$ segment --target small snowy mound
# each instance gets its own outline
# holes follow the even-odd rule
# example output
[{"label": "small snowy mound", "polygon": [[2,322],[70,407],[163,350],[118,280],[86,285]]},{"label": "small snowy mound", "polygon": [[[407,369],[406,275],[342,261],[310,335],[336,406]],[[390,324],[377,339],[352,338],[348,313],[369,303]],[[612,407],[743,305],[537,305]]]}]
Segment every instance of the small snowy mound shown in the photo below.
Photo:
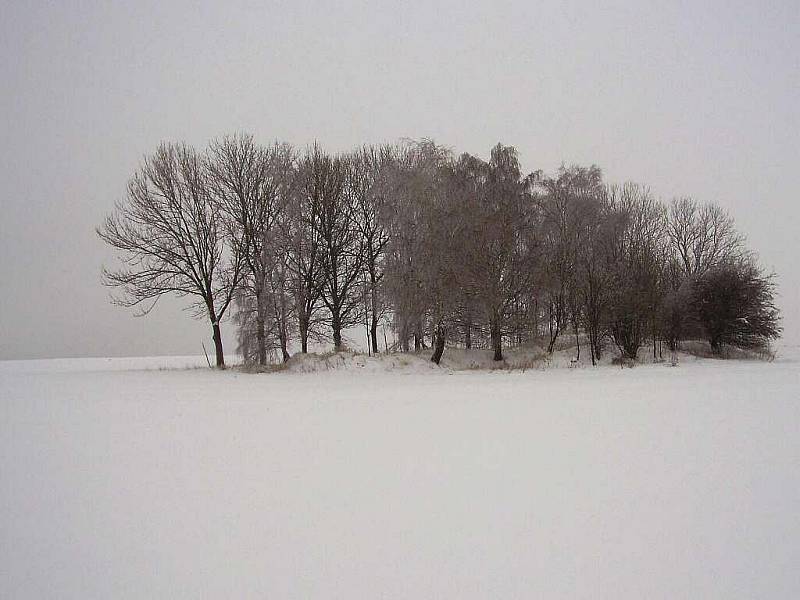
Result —
[{"label": "small snowy mound", "polygon": [[436,365],[429,361],[428,357],[418,354],[380,354],[371,356],[349,351],[344,351],[336,353],[320,354],[311,353],[305,354],[297,353],[285,365],[285,369],[290,372],[305,373],[336,370],[355,370],[377,372],[386,371],[405,370],[417,372],[438,369]]},{"label": "small snowy mound", "polygon": [[[454,347],[446,347],[439,365],[434,364],[430,359],[432,352],[429,348],[414,352],[369,355],[348,350],[338,352],[295,354],[284,364],[273,368],[293,373],[310,373],[332,371],[388,372],[395,371],[418,373],[444,371],[499,370],[535,370],[592,368],[591,352],[585,344],[580,349],[564,340],[550,355],[541,345],[522,346],[503,348],[503,361],[493,361],[493,351],[488,349],[469,349]],[[606,346],[601,358],[596,361],[597,366],[623,366],[646,365],[655,363],[666,365],[690,363],[702,360],[704,355],[697,350],[702,343],[687,343],[684,349],[673,354],[664,347],[654,358],[652,346],[642,346],[636,361],[620,361],[619,351],[610,344]],[[736,357],[740,358],[746,356],[740,352]]]}]

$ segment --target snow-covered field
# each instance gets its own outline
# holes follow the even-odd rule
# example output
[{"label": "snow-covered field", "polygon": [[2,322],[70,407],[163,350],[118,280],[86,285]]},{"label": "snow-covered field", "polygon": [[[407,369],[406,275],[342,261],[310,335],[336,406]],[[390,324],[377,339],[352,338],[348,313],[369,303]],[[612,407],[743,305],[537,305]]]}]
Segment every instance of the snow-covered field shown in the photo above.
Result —
[{"label": "snow-covered field", "polygon": [[698,360],[682,357],[679,365],[502,371],[456,371],[394,361],[385,369],[361,358],[323,372],[250,374],[202,369],[158,370],[204,364],[204,358],[11,361],[0,363],[0,598],[19,598],[799,598],[800,587],[800,351],[785,347],[775,362]]}]

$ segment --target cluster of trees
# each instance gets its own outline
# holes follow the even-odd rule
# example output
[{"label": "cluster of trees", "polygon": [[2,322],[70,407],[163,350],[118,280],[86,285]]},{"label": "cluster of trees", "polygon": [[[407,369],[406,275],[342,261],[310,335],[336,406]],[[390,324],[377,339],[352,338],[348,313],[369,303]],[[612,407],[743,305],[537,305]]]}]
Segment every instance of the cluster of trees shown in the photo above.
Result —
[{"label": "cluster of trees", "polygon": [[554,174],[523,173],[514,147],[497,144],[487,161],[467,153],[459,155],[428,140],[359,148],[349,153],[331,154],[315,145],[300,153],[287,143],[262,146],[242,133],[215,140],[202,153],[184,144],[164,144],[145,160],[128,185],[127,196],[97,230],[102,239],[121,252],[123,268],[103,271],[105,282],[123,291],[114,301],[147,313],[166,292],[189,297],[197,314],[207,316],[213,329],[217,366],[225,366],[219,322],[230,312],[238,328],[240,349],[247,361],[264,365],[275,355],[286,361],[293,342],[307,353],[309,340],[331,340],[336,351],[343,347],[343,331],[358,324],[366,327],[371,352],[380,351],[379,326],[383,321],[393,329],[392,348],[383,330],[384,351],[432,348],[432,360],[438,363],[447,344],[492,348],[495,360],[502,360],[504,347],[541,341],[551,353],[560,336],[574,336],[578,353],[583,339],[594,363],[613,342],[623,356],[634,360],[643,345],[667,343],[674,350],[683,339],[706,338],[716,352],[726,345],[757,349],[781,334],[772,276],[763,273],[728,214],[719,207],[685,198],[662,204],[643,185],[607,185],[598,167],[563,167]]}]

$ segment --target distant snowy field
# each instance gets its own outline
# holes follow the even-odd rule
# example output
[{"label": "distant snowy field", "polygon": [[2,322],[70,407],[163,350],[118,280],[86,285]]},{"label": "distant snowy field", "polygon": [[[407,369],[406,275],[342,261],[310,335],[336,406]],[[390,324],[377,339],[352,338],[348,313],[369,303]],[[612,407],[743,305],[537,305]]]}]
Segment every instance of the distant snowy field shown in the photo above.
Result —
[{"label": "distant snowy field", "polygon": [[657,364],[626,368],[532,369],[508,372],[456,371],[393,359],[384,365],[355,356],[318,373],[250,374],[204,370],[205,358],[87,359],[0,362],[0,597],[5,598],[682,598],[799,598],[800,587],[800,351],[785,346],[775,362],[699,360],[682,357],[678,367]]}]

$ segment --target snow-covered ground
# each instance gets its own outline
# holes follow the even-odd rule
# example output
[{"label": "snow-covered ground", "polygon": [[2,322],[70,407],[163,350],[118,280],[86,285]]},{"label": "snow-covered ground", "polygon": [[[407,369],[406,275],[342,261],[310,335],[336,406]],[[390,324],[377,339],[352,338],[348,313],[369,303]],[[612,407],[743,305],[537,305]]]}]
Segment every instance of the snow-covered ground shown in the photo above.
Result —
[{"label": "snow-covered ground", "polygon": [[774,363],[681,358],[679,365],[488,371],[444,369],[395,357],[385,366],[356,355],[316,370],[301,360],[284,373],[257,374],[203,369],[158,370],[204,364],[205,358],[20,361],[0,362],[0,598],[14,598],[794,598],[800,595],[800,351],[785,347]]}]

